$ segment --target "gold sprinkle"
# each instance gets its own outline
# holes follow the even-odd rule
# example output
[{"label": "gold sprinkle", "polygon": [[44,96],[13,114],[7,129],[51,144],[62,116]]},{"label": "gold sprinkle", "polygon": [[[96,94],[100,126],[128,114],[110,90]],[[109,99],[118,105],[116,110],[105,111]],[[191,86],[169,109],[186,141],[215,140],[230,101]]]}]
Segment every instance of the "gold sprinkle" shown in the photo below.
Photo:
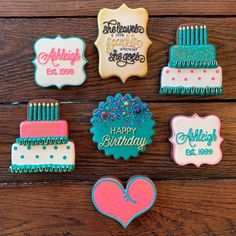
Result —
[{"label": "gold sprinkle", "polygon": [[124,105],[127,106],[130,104],[126,101],[125,103],[124,101]]},{"label": "gold sprinkle", "polygon": [[125,115],[125,112],[122,112],[122,115]]}]

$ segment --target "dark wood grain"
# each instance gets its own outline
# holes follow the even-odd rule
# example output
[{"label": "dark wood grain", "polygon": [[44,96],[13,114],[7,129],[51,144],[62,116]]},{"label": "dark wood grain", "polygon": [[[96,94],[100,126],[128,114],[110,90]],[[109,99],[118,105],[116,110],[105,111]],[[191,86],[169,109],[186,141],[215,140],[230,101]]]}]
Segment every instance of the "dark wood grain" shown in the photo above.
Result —
[{"label": "dark wood grain", "polygon": [[[106,96],[120,92],[124,93],[129,92],[149,101],[202,100],[211,100],[236,99],[236,70],[235,66],[236,56],[236,46],[235,42],[236,34],[236,18],[193,18],[183,18],[169,17],[167,18],[151,18],[148,29],[150,37],[153,42],[150,48],[148,57],[149,65],[149,72],[147,77],[143,79],[131,78],[124,84],[117,78],[101,79],[98,73],[98,54],[94,44],[97,34],[97,27],[96,18],[71,18],[21,19],[0,19],[0,29],[1,33],[0,42],[1,47],[0,56],[0,71],[1,85],[0,103],[25,102],[32,99],[48,96],[46,97],[56,98],[61,101],[81,101],[94,100],[99,101]],[[175,32],[178,25],[184,22],[201,22],[209,26],[209,42],[216,46],[218,63],[223,67],[223,77],[224,95],[220,96],[197,97],[187,96],[164,96],[159,95],[160,83],[160,75],[162,67],[167,65],[168,61],[168,55],[170,46],[174,44]],[[31,61],[34,59],[33,45],[34,41],[40,37],[45,36],[54,36],[58,34],[65,36],[81,36],[86,42],[87,46],[86,57],[89,62],[86,66],[87,80],[82,86],[76,87],[66,87],[60,90],[54,87],[46,89],[38,86],[34,83],[34,67]]]},{"label": "dark wood grain", "polygon": [[[97,0],[72,0],[68,1],[58,0],[26,0],[22,1],[14,0],[6,0],[0,2],[0,15],[6,17],[16,17],[21,16],[33,17],[38,16],[42,17],[48,16],[52,16],[56,17],[61,16],[96,16],[98,12],[101,8],[118,8],[124,1],[120,0],[99,0],[99,4]],[[125,2],[128,6],[133,8],[144,7],[148,10],[150,15],[155,16],[164,16],[173,15],[177,16],[186,15],[199,15],[203,16],[208,15],[236,15],[235,8],[236,8],[236,4],[234,0],[215,1],[211,0],[207,1],[203,0],[198,1],[194,0],[187,1],[181,0],[160,0],[156,1],[152,0],[148,0],[144,1],[140,0],[135,1],[127,0]]]},{"label": "dark wood grain", "polygon": [[0,215],[1,235],[71,235],[88,236],[125,235],[129,236],[140,235],[144,236],[157,235],[168,235],[185,236],[198,235],[205,236],[209,235],[234,236],[236,233],[236,185],[235,181],[216,181],[160,181],[155,182],[157,190],[157,200],[153,208],[141,216],[135,219],[125,231],[116,221],[102,215],[95,210],[90,197],[92,186],[87,184],[45,185],[6,187],[1,187],[0,202],[1,202]]},{"label": "dark wood grain", "polygon": [[[97,102],[89,103],[81,103],[63,104],[61,109],[62,114],[61,118],[65,119],[69,122],[70,132],[69,137],[76,143],[76,169],[73,173],[63,174],[30,174],[14,175],[8,172],[8,167],[10,164],[10,146],[15,142],[15,138],[19,137],[19,124],[26,118],[26,105],[17,106],[0,106],[0,129],[2,132],[2,138],[0,142],[1,149],[0,150],[1,161],[0,172],[0,182],[4,183],[8,182],[42,182],[73,181],[94,181],[98,178],[105,175],[114,175],[123,179],[136,174],[147,175],[154,179],[194,179],[217,178],[236,178],[236,151],[234,147],[236,146],[236,103],[194,103],[190,105],[189,103],[150,103],[150,108],[153,112],[156,123],[156,134],[153,138],[153,144],[148,146],[147,151],[140,155],[138,159],[132,159],[128,161],[120,160],[116,161],[110,157],[106,157],[102,151],[97,150],[96,144],[92,142],[92,138],[89,130],[91,126],[89,121],[91,117],[91,111],[97,107]],[[220,116],[222,123],[222,128],[221,133],[225,140],[222,145],[223,152],[224,156],[222,161],[217,166],[203,166],[199,168],[191,166],[180,167],[173,162],[170,157],[170,144],[168,139],[171,135],[169,121],[174,115],[181,114],[191,115],[196,111],[200,115],[214,114]],[[10,121],[15,117],[13,122]],[[11,124],[9,127],[9,120]]]}]

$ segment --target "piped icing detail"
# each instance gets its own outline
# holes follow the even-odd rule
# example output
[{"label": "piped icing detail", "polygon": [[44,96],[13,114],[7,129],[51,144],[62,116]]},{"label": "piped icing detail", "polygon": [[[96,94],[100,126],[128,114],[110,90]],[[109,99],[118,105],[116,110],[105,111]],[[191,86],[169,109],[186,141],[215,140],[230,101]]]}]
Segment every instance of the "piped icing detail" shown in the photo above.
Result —
[{"label": "piped icing detail", "polygon": [[146,9],[142,8],[133,9],[128,7],[126,4],[122,4],[119,8],[115,9],[104,8],[99,11],[97,20],[98,22],[98,29],[99,33],[95,44],[98,50],[99,56],[99,74],[104,79],[114,76],[119,77],[124,84],[128,78],[132,76],[145,77],[148,71],[147,54],[148,49],[152,42],[147,35],[148,13]]},{"label": "piped icing detail", "polygon": [[182,25],[178,28],[177,33],[177,45],[172,46],[170,50],[170,59],[168,65],[169,67],[178,68],[214,68],[218,67],[216,59],[216,51],[213,45],[208,44],[208,33],[206,25],[193,25]]},{"label": "piped icing detail", "polygon": [[152,119],[152,113],[150,112],[147,104],[141,101],[141,99],[137,97],[133,97],[129,94],[123,95],[119,93],[114,96],[108,96],[105,102],[100,102],[98,108],[93,111],[93,116],[91,120],[92,126],[90,131],[93,135],[93,141],[97,143],[98,149],[104,151],[106,156],[114,155],[114,159],[124,158],[123,159],[127,160],[131,157],[138,157],[139,152],[145,152],[147,145],[153,143],[151,138],[155,132],[153,128],[155,123]]},{"label": "piped icing detail", "polygon": [[59,103],[57,100],[49,99],[37,99],[29,102],[28,105],[27,121],[22,122],[20,126],[20,136],[12,146],[11,155],[11,164],[9,171],[13,173],[25,173],[48,172],[70,172],[74,170],[75,162],[75,152],[74,143],[68,140],[68,123],[64,120],[60,120]]},{"label": "piped icing detail", "polygon": [[34,44],[35,59],[32,61],[35,67],[35,75],[34,75],[36,84],[42,87],[46,87],[55,86],[60,89],[65,86],[76,86],[80,85],[85,82],[86,78],[86,74],[84,68],[87,62],[85,55],[86,44],[85,44],[84,40],[78,37],[67,37],[65,38],[59,35],[54,38],[46,37],[39,38]]},{"label": "piped icing detail", "polygon": [[173,160],[179,165],[184,166],[182,165],[193,164],[198,167],[204,164],[214,165],[220,162],[222,158],[222,151],[220,146],[223,141],[223,139],[220,134],[221,124],[220,120],[216,115],[211,115],[203,117],[198,116],[198,114],[195,114],[191,116],[175,116],[171,121],[171,125],[172,135],[169,140],[172,145],[172,150],[171,152]]},{"label": "piped icing detail", "polygon": [[218,64],[216,60],[216,50],[214,46],[208,43],[208,31],[206,26],[201,24],[182,24],[177,30],[177,44],[172,46],[170,49],[168,67],[164,67],[161,74],[161,83],[160,94],[189,95],[220,95],[223,93],[222,78],[222,68]]},{"label": "piped icing detail", "polygon": [[104,177],[98,180],[95,184],[93,188],[91,193],[92,201],[96,209],[102,214],[115,220],[121,224],[125,228],[137,217],[142,214],[149,210],[154,204],[156,200],[156,188],[154,183],[148,178],[144,176],[132,176],[127,183],[126,189],[124,188],[121,182],[117,179],[113,177]]}]

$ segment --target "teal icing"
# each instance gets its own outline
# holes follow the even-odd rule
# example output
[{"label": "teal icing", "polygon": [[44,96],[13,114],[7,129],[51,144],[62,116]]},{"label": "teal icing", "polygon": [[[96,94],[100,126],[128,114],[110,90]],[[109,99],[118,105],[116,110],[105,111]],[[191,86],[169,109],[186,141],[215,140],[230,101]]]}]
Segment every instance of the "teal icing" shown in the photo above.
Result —
[{"label": "teal icing", "polygon": [[[50,87],[55,86],[59,89],[63,88],[65,86],[78,86],[84,83],[86,79],[85,65],[88,63],[87,59],[85,57],[86,44],[84,40],[83,39],[79,37],[75,37],[71,36],[72,37],[67,37],[65,38],[59,35],[58,35],[54,38],[46,37],[42,37],[38,39],[34,42],[34,47],[33,45],[35,55],[36,55],[33,61],[32,62],[35,67],[34,76],[34,78],[36,85],[43,87]],[[38,83],[36,76],[37,65],[35,61],[37,60],[37,55],[36,51],[35,46],[39,40],[44,39],[55,40],[57,38],[66,39],[75,38],[81,40],[81,41],[83,45],[83,49],[81,53],[81,58],[83,59],[82,70],[84,74],[85,79],[79,84],[75,85],[68,84],[56,85],[43,86]]]},{"label": "teal icing", "polygon": [[[156,188],[154,184],[149,178],[142,176],[136,176],[131,178],[126,187],[126,189],[124,189],[120,182],[107,178],[103,178],[97,181],[93,187],[91,194],[92,201],[97,211],[98,211],[102,214],[110,218],[115,220],[123,226],[123,228],[127,228],[128,225],[136,218],[147,211],[152,208],[156,200],[157,193],[156,192]],[[137,179],[141,179],[146,181],[150,183],[151,184],[154,191],[154,196],[151,204],[145,209],[141,211],[136,214],[125,224],[122,222],[117,218],[100,210],[96,203],[95,199],[94,198],[94,193],[97,186],[101,183],[105,181],[109,181],[116,184],[121,190],[124,195],[125,198],[130,201],[134,203],[137,202],[129,196],[128,193],[130,185]]]},{"label": "teal icing", "polygon": [[[23,146],[34,145],[47,145],[60,144],[64,144],[68,143],[68,137],[64,136],[49,136],[51,137],[46,137],[28,138],[17,138],[16,141],[19,145],[25,145]],[[45,151],[44,147],[43,148]]]},{"label": "teal icing", "polygon": [[9,171],[12,173],[30,173],[47,172],[70,172],[74,171],[75,167],[75,165],[54,164],[33,165],[16,165],[14,164],[9,167]]},{"label": "teal icing", "polygon": [[[147,145],[152,143],[152,137],[155,133],[154,129],[155,123],[152,119],[152,113],[148,109],[147,104],[142,102],[138,97],[133,98],[130,94],[123,95],[118,93],[115,97],[109,96],[105,102],[100,102],[98,109],[93,110],[93,116],[91,120],[92,127],[90,131],[93,135],[93,142],[97,143],[97,149],[104,151],[106,156],[113,156],[115,160],[122,158],[128,161],[132,157],[138,157],[139,153],[145,152]],[[134,135],[134,139],[146,139],[146,143],[140,151],[137,145],[105,146],[101,145],[104,136],[108,135],[112,138],[118,139],[125,136],[127,140],[132,138],[133,134],[132,133],[126,134],[110,134],[111,127],[114,128],[127,127],[136,128],[136,131]],[[101,114],[105,111],[111,115],[106,118],[101,117]],[[120,108],[125,101],[128,101],[130,105]],[[140,112],[136,113],[133,109],[137,109],[137,105]],[[125,115],[122,115],[121,109],[124,109]],[[119,105],[118,101],[122,101],[122,104]],[[113,112],[115,107],[117,111]]]},{"label": "teal icing", "polygon": [[219,95],[223,94],[223,87],[210,87],[206,88],[200,87],[171,87],[167,86],[169,87],[162,87],[160,90],[160,94],[184,95],[199,95],[203,96],[208,95]]},{"label": "teal icing", "polygon": [[209,44],[205,45],[192,45],[188,46],[184,45],[173,45],[170,49],[170,60],[168,64],[169,67],[174,68],[217,68],[218,66],[216,59],[216,50],[214,46]]}]

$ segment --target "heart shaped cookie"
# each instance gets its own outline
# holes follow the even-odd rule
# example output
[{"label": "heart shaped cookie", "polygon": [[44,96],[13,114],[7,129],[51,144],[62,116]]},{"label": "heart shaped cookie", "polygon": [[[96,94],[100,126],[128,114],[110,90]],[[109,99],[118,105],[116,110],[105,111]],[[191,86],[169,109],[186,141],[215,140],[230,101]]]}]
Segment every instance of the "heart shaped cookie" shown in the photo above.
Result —
[{"label": "heart shaped cookie", "polygon": [[104,215],[109,217],[117,221],[125,228],[138,216],[147,211],[152,207],[156,199],[156,189],[154,184],[149,178],[142,176],[133,176],[131,179],[130,177],[125,190],[122,184],[118,179],[111,177],[104,177],[98,180],[95,184],[92,190],[92,200],[95,207],[98,211]]}]

